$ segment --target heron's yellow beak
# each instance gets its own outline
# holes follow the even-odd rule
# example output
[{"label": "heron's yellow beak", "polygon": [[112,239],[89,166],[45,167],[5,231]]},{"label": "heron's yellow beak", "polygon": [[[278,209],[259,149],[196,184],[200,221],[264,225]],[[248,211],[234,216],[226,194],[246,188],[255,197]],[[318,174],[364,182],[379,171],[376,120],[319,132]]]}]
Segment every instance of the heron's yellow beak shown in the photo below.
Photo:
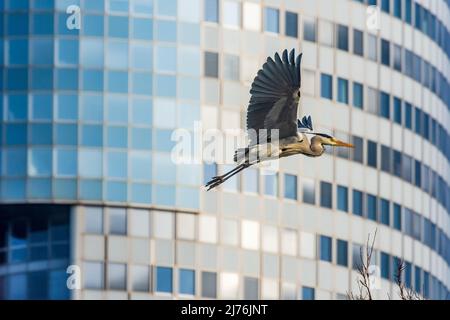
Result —
[{"label": "heron's yellow beak", "polygon": [[333,145],[337,146],[344,147],[354,148],[354,145],[352,144],[347,143],[336,139],[334,142],[335,144]]}]

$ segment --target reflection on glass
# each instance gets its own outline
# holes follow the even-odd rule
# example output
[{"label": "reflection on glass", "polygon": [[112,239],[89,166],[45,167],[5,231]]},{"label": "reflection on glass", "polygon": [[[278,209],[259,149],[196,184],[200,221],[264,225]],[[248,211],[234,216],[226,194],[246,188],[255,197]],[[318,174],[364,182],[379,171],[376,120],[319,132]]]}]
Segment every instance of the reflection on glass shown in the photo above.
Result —
[{"label": "reflection on glass", "polygon": [[238,296],[239,281],[239,277],[238,274],[234,273],[223,272],[220,276],[221,286],[221,298],[226,299],[236,299]]},{"label": "reflection on glass", "polygon": [[262,248],[263,250],[268,252],[277,253],[278,251],[278,231],[277,227],[271,226],[263,226],[262,233],[263,233],[261,241],[262,241]]},{"label": "reflection on glass", "polygon": [[250,249],[257,250],[259,249],[259,223],[255,221],[253,221],[243,220],[241,226],[241,239],[242,247],[246,249]]},{"label": "reflection on glass", "polygon": [[108,209],[109,219],[109,233],[112,234],[122,235],[126,235],[127,231],[126,210],[122,208],[110,208]]},{"label": "reflection on glass", "polygon": [[132,281],[132,291],[148,292],[149,290],[149,283],[150,279],[149,272],[149,267],[147,266],[133,265],[132,267],[131,265]]},{"label": "reflection on glass", "polygon": [[194,295],[195,293],[195,272],[194,270],[186,269],[180,269],[179,272],[179,293],[182,294]]},{"label": "reflection on glass", "polygon": [[127,265],[123,264],[110,263],[109,265],[108,263],[108,288],[114,290],[125,290],[126,288],[126,266]]},{"label": "reflection on glass", "polygon": [[201,277],[201,287],[201,293],[202,297],[207,298],[217,298],[217,274],[214,272],[202,272]]}]

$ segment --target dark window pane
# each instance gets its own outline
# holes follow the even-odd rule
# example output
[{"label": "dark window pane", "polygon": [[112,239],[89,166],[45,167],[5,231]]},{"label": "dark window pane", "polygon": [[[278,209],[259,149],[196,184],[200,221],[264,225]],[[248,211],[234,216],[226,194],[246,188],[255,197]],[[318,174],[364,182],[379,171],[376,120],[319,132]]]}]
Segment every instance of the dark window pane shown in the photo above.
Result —
[{"label": "dark window pane", "polygon": [[412,129],[412,107],[410,103],[405,102],[404,107],[405,117],[404,122],[405,120],[405,127],[409,129]]},{"label": "dark window pane", "polygon": [[316,22],[314,18],[303,18],[303,22],[304,22],[303,26],[304,32],[304,40],[309,41],[315,42],[316,40]]},{"label": "dark window pane", "polygon": [[381,42],[381,62],[383,65],[390,66],[390,45],[389,41],[382,39]]},{"label": "dark window pane", "polygon": [[348,104],[348,80],[340,78],[338,78],[338,102],[345,103],[343,104]]},{"label": "dark window pane", "polygon": [[352,139],[352,143],[354,146],[353,150],[352,151],[352,157],[353,161],[360,162],[358,163],[363,163],[363,139],[359,137],[355,136],[353,136]]},{"label": "dark window pane", "polygon": [[337,38],[337,43],[338,49],[346,51],[348,51],[348,27],[343,25],[338,25],[337,32],[338,40]]},{"label": "dark window pane", "polygon": [[310,287],[302,287],[302,299],[305,300],[315,300],[315,289]]},{"label": "dark window pane", "polygon": [[247,300],[256,300],[258,299],[259,285],[258,278],[246,277],[244,277],[244,299]]},{"label": "dark window pane", "polygon": [[363,85],[359,83],[355,82],[353,84],[353,106],[360,109],[363,109],[363,103],[364,99],[363,90]]},{"label": "dark window pane", "polygon": [[390,119],[390,95],[384,92],[380,92],[380,106],[379,110],[380,112],[380,116],[387,119]]},{"label": "dark window pane", "polygon": [[390,225],[390,204],[388,200],[384,199],[380,199],[380,222],[385,225],[388,226]]},{"label": "dark window pane", "polygon": [[320,193],[321,191],[320,198],[320,205],[323,207],[328,208],[332,208],[332,185],[329,183],[325,182],[321,182],[320,185]]},{"label": "dark window pane", "polygon": [[381,148],[381,170],[390,173],[391,171],[391,156],[392,158],[391,150],[389,147],[382,145]]},{"label": "dark window pane", "polygon": [[353,190],[353,214],[358,216],[362,216],[363,214],[363,194],[362,192],[357,190]]},{"label": "dark window pane", "polygon": [[390,271],[390,256],[387,254],[383,252],[381,252],[380,255],[381,277],[385,279],[389,279]]},{"label": "dark window pane", "polygon": [[363,32],[359,30],[355,29],[353,31],[353,53],[356,55],[363,56],[364,54],[363,36]]},{"label": "dark window pane", "polygon": [[27,228],[26,221],[24,220],[17,220],[12,223],[11,227],[10,240],[9,239],[10,246],[15,246],[26,245],[27,243]]},{"label": "dark window pane", "polygon": [[343,266],[347,266],[348,264],[348,245],[347,241],[337,239],[337,264]]},{"label": "dark window pane", "polygon": [[205,52],[204,57],[205,60],[204,63],[205,76],[208,77],[218,78],[218,53],[210,52]]},{"label": "dark window pane", "polygon": [[399,98],[395,97],[393,99],[393,106],[394,118],[394,122],[400,125],[402,125],[402,102]]},{"label": "dark window pane", "polygon": [[285,31],[287,36],[293,37],[297,38],[298,34],[298,17],[297,13],[286,11],[286,26]]},{"label": "dark window pane", "polygon": [[367,208],[367,218],[374,221],[377,221],[377,200],[376,196],[370,194],[366,194]]},{"label": "dark window pane", "polygon": [[201,285],[202,289],[202,297],[209,298],[216,298],[217,296],[217,285],[216,280],[217,276],[216,273],[212,272],[202,272],[202,281]]},{"label": "dark window pane", "polygon": [[377,168],[377,143],[369,140],[367,142],[367,165],[371,166],[372,167]]},{"label": "dark window pane", "polygon": [[337,209],[342,211],[347,212],[348,210],[348,188],[343,186],[338,186],[337,189]]},{"label": "dark window pane", "polygon": [[306,178],[302,180],[303,188],[303,202],[306,203],[311,204],[315,204],[315,187],[314,180],[308,179],[306,179]]},{"label": "dark window pane", "polygon": [[44,217],[34,217],[31,219],[30,232],[30,242],[32,243],[36,243],[47,242],[48,240],[48,220]]},{"label": "dark window pane", "polygon": [[393,208],[393,212],[394,216],[393,219],[393,227],[397,230],[401,231],[402,230],[401,215],[401,206],[398,204],[394,203]]},{"label": "dark window pane", "polygon": [[332,76],[327,74],[321,74],[321,97],[324,98],[329,99],[331,100],[333,96],[332,91]]},{"label": "dark window pane", "polygon": [[332,241],[331,237],[324,236],[320,236],[320,258],[322,261],[326,261],[331,262],[332,260]]}]

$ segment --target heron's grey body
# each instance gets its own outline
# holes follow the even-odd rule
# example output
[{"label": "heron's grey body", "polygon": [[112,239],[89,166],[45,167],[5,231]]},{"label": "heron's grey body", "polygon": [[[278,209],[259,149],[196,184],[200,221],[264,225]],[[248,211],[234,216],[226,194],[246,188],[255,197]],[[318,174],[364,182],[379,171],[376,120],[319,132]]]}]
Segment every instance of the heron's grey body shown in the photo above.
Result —
[{"label": "heron's grey body", "polygon": [[302,121],[298,121],[298,106],[300,97],[301,77],[300,69],[302,54],[296,57],[293,49],[289,54],[285,49],[280,57],[277,52],[274,59],[269,57],[263,67],[259,70],[250,90],[251,96],[247,112],[247,128],[249,135],[249,147],[236,150],[234,157],[237,167],[221,176],[213,177],[207,184],[208,190],[214,188],[246,168],[262,161],[272,160],[298,154],[314,157],[320,156],[325,152],[324,144],[347,146],[352,146],[325,134],[318,133],[309,141],[305,133],[313,134],[311,117],[304,117]]}]

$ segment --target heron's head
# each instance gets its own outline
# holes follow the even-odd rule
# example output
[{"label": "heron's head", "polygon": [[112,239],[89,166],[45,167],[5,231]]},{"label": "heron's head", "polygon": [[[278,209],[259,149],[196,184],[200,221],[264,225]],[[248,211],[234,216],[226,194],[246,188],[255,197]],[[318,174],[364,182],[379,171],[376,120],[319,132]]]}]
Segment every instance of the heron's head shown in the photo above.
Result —
[{"label": "heron's head", "polygon": [[332,136],[326,134],[320,133],[312,133],[315,135],[313,139],[318,139],[321,144],[324,145],[337,146],[341,147],[345,147],[354,148],[354,145],[349,143],[344,142]]}]

